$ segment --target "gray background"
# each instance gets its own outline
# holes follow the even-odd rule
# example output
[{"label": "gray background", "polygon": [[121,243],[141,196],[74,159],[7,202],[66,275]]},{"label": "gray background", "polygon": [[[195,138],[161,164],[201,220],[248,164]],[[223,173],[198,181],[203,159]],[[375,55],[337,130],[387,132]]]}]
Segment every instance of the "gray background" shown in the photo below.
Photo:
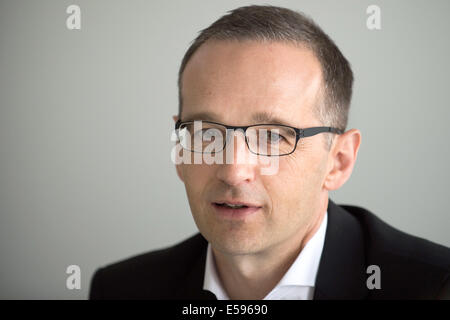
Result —
[{"label": "gray background", "polygon": [[[177,111],[176,75],[182,56],[197,32],[231,9],[246,4],[268,3],[263,1],[2,1],[0,8],[0,299],[83,299],[87,297],[91,276],[97,267],[140,253],[173,244],[196,232],[182,183],[178,180],[170,160],[172,117]],[[449,115],[448,100],[450,1],[295,1],[270,1],[269,3],[307,12],[333,38],[351,63],[355,74],[354,99],[348,128],[359,128],[362,133],[362,143],[354,172],[343,188],[329,195],[335,202],[363,206],[401,230],[450,246],[448,205]],[[65,286],[67,265],[78,264],[82,271],[82,290],[67,290]],[[372,32],[366,28],[366,7],[371,4],[380,5],[382,30]],[[81,7],[82,29],[71,31],[66,28],[66,7],[76,3]]]}]

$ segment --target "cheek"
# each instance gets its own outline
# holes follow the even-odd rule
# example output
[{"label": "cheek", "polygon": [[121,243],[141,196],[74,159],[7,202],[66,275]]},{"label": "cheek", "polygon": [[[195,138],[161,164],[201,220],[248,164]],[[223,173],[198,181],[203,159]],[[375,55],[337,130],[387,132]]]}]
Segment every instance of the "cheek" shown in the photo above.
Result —
[{"label": "cheek", "polygon": [[278,174],[271,177],[267,176],[266,187],[271,198],[275,212],[285,207],[283,211],[294,212],[300,210],[306,206],[309,206],[315,202],[321,189],[321,179],[323,168],[323,161],[318,157],[308,153],[305,149],[301,156],[295,153],[290,156],[280,160]]},{"label": "cheek", "polygon": [[213,177],[215,173],[214,172],[213,166],[208,165],[204,164],[182,164],[181,169],[183,174],[185,187],[188,197],[190,204],[196,207],[199,205],[202,198],[208,185],[208,183]]}]

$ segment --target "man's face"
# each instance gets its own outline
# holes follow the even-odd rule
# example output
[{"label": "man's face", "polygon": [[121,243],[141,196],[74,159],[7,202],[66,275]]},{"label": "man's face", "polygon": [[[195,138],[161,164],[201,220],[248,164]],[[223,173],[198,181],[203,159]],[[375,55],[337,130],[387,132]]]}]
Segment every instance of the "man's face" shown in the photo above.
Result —
[{"label": "man's face", "polygon": [[[191,210],[197,226],[202,234],[216,249],[229,254],[250,254],[259,253],[294,238],[301,238],[322,209],[323,200],[329,196],[323,187],[327,166],[327,152],[324,146],[324,136],[320,134],[300,140],[294,153],[278,158],[278,172],[272,175],[261,175],[261,164],[257,162],[224,164],[182,164],[177,166],[179,176],[184,181]],[[203,44],[189,61],[184,72],[182,89],[183,105],[181,120],[210,120],[229,125],[242,126],[271,121],[260,116],[272,117],[285,124],[300,128],[304,128],[323,125],[314,116],[313,110],[319,102],[322,79],[320,64],[310,50],[288,44],[227,41],[216,41]],[[221,214],[216,203],[226,200],[249,203],[261,207],[250,214],[232,216]],[[237,133],[234,138],[234,157],[251,158],[242,135]]]}]

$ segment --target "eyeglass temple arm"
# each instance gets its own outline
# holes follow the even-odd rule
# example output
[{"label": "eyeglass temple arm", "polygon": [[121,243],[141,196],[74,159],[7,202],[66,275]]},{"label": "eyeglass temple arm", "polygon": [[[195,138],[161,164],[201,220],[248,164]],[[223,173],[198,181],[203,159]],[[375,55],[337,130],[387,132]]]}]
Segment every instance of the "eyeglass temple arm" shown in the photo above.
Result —
[{"label": "eyeglass temple arm", "polygon": [[330,127],[312,127],[314,128],[300,129],[299,136],[300,137],[308,137],[313,136],[317,134],[325,132],[329,132],[334,133],[341,134],[343,133],[341,129]]}]

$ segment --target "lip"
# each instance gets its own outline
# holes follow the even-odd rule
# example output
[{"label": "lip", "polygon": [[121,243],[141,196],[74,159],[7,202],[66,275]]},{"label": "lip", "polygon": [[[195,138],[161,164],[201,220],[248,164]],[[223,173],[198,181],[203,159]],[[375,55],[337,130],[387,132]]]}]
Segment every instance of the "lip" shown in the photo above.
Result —
[{"label": "lip", "polygon": [[[257,213],[262,207],[260,206],[245,202],[239,201],[217,201],[211,203],[212,206],[217,215],[223,218],[232,219],[241,219]],[[219,203],[226,203],[234,205],[243,205],[247,206],[243,208],[236,208],[238,209],[231,208],[224,206],[219,205]]]}]

